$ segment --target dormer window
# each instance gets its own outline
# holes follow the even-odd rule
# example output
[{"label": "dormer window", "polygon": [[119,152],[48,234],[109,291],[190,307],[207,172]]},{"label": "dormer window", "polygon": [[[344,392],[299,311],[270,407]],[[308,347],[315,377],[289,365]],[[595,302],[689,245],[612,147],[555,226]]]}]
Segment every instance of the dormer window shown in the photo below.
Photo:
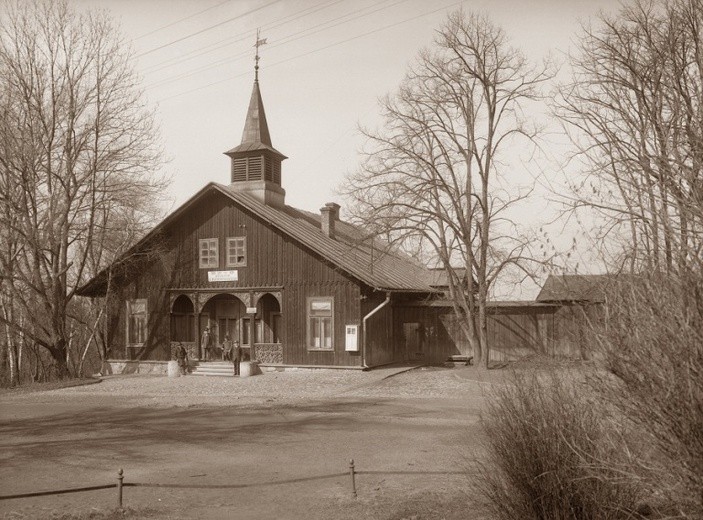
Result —
[{"label": "dormer window", "polygon": [[227,240],[227,267],[242,267],[246,266],[246,237],[229,237]]},{"label": "dormer window", "polygon": [[218,238],[199,239],[199,267],[202,269],[215,268],[219,267]]}]

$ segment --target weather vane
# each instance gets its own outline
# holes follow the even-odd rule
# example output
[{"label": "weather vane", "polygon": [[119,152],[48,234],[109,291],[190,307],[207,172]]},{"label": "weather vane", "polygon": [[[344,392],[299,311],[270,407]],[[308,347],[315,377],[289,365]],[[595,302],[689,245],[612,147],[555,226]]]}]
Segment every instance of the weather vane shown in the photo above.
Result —
[{"label": "weather vane", "polygon": [[258,73],[259,65],[258,65],[260,57],[259,56],[259,47],[267,43],[267,38],[261,39],[260,36],[260,28],[257,28],[256,42],[254,46],[255,46],[256,50],[255,61],[255,82],[258,82]]}]

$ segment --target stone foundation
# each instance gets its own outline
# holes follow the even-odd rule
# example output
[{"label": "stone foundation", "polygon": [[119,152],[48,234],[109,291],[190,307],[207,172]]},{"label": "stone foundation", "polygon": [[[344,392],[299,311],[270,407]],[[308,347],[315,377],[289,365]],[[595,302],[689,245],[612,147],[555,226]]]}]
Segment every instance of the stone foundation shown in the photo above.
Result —
[{"label": "stone foundation", "polygon": [[137,360],[131,361],[127,360],[108,360],[107,362],[110,368],[110,374],[145,374],[166,375],[168,371],[168,361],[155,361]]}]

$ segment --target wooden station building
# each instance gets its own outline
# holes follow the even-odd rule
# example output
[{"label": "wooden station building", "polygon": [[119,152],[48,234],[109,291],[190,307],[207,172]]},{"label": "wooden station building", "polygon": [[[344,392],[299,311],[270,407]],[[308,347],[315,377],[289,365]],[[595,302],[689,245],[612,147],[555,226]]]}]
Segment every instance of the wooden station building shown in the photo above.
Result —
[{"label": "wooden station building", "polygon": [[[286,158],[272,143],[257,78],[254,83],[240,144],[226,152],[231,164],[231,184],[210,183],[173,212],[125,254],[79,290],[79,295],[107,298],[106,340],[111,358],[125,362],[162,362],[172,359],[176,344],[185,345],[192,360],[204,359],[203,333],[207,327],[212,341],[220,345],[227,337],[240,343],[248,357],[268,367],[316,367],[365,368],[409,359],[440,363],[452,355],[470,355],[466,342],[461,340],[451,306],[442,303],[443,288],[436,272],[339,218],[339,204],[326,203],[317,215],[286,205],[282,179],[282,163]],[[520,348],[550,341],[543,315],[554,312],[554,304],[493,304],[489,327],[497,343]]]},{"label": "wooden station building", "polygon": [[127,360],[169,360],[178,341],[186,346],[192,359],[203,359],[202,336],[207,326],[214,341],[221,344],[226,335],[239,342],[248,356],[264,365],[362,368],[403,359],[392,339],[393,301],[407,297],[427,298],[438,292],[428,284],[430,271],[410,257],[389,249],[386,244],[364,235],[363,230],[341,220],[337,203],[326,203],[318,215],[286,205],[281,166],[286,156],[273,147],[257,78],[254,84],[240,145],[226,152],[231,164],[231,181],[229,186],[211,182],[172,213],[124,255],[79,290],[79,295],[108,298],[107,340],[112,358]]}]

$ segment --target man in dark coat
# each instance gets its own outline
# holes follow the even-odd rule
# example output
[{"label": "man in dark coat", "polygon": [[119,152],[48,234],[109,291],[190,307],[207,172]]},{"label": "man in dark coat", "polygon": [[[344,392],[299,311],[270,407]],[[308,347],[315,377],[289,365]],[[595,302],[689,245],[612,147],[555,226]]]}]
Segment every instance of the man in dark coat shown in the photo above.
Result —
[{"label": "man in dark coat", "polygon": [[181,375],[186,375],[188,362],[187,356],[187,352],[183,345],[179,343],[176,349],[175,355],[177,360]]},{"label": "man in dark coat", "polygon": [[238,341],[234,341],[232,350],[231,354],[232,360],[234,367],[234,375],[236,376],[240,375],[240,367],[242,355],[242,349]]},{"label": "man in dark coat", "polygon": [[201,342],[201,347],[204,353],[207,360],[212,360],[212,350],[210,330],[209,327],[205,327],[202,335]]}]

